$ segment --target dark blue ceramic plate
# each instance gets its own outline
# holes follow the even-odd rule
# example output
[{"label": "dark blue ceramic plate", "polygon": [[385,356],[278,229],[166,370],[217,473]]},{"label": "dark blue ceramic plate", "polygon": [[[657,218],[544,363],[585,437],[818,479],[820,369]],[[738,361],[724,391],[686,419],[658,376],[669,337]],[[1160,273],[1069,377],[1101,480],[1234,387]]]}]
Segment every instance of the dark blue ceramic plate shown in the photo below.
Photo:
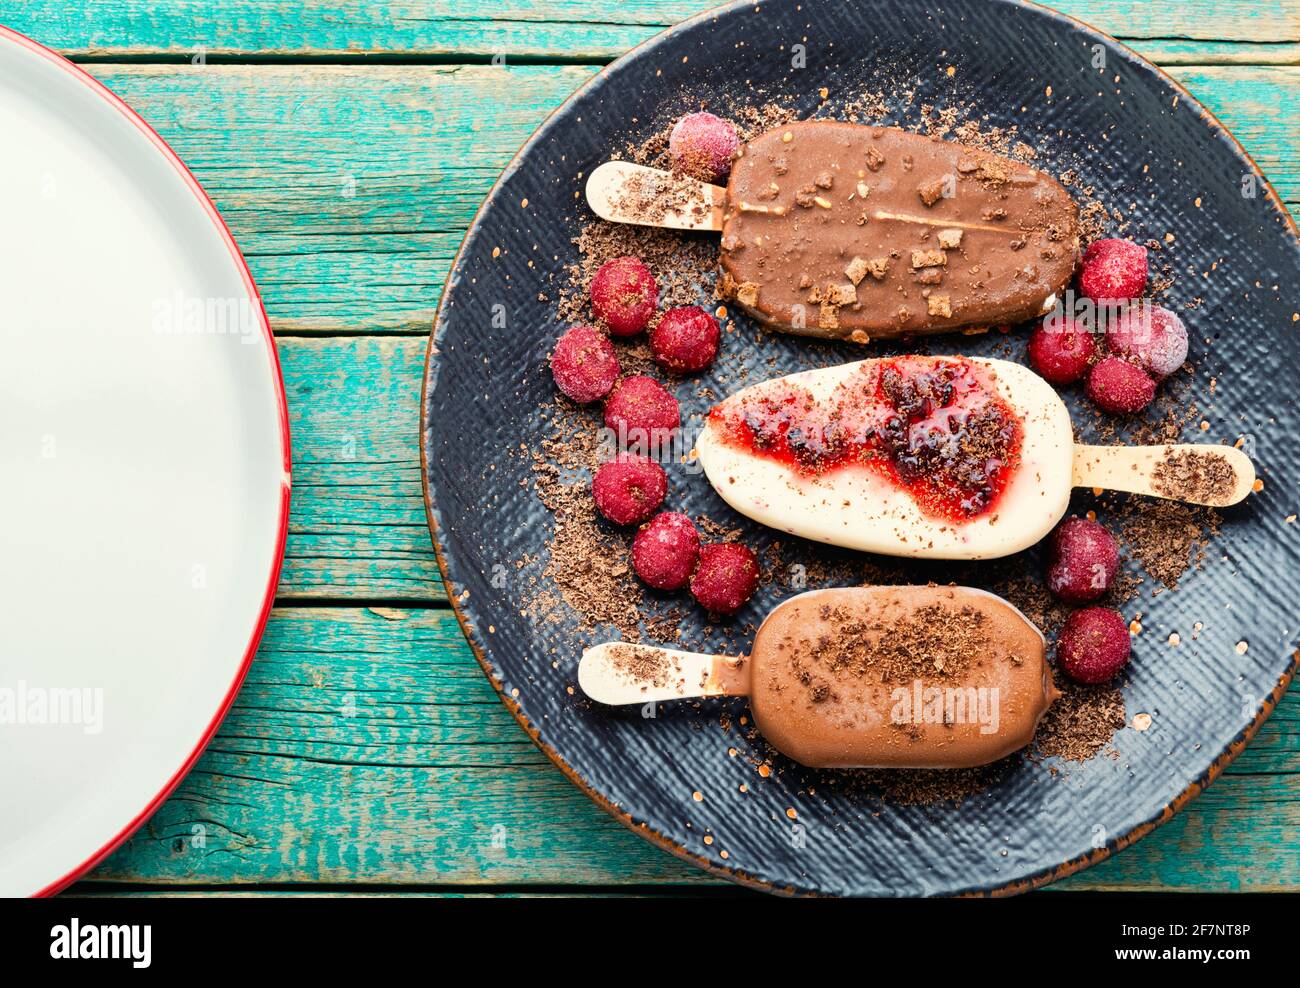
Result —
[{"label": "dark blue ceramic plate", "polygon": [[[582,88],[530,140],[494,189],[460,251],[438,314],[425,386],[422,439],[430,525],[450,597],[482,666],[526,730],[577,785],[630,826],[664,848],[747,885],[794,893],[905,895],[1011,892],[1041,885],[1102,858],[1168,819],[1217,775],[1270,713],[1295,668],[1294,604],[1300,595],[1296,526],[1283,523],[1300,478],[1292,292],[1300,280],[1296,228],[1245,152],[1199,104],[1159,71],[1105,36],[1045,9],[1002,0],[803,1],[732,5],[693,19],[631,52]],[[1128,714],[1151,713],[1150,731],[1120,730],[1111,756],[1074,764],[1012,757],[989,788],[964,801],[901,806],[777,758],[770,778],[759,778],[752,764],[770,753],[719,721],[744,714],[743,700],[676,705],[650,720],[595,707],[568,693],[582,646],[611,636],[610,629],[580,631],[576,621],[542,625],[521,617],[527,577],[540,575],[553,520],[528,487],[530,462],[507,450],[547,434],[538,408],[555,394],[545,361],[561,326],[538,294],[576,253],[571,239],[588,216],[574,198],[584,174],[616,149],[705,101],[718,109],[782,99],[806,115],[835,115],[838,99],[860,92],[884,92],[892,124],[918,128],[923,106],[954,107],[990,126],[1014,126],[1050,172],[1072,168],[1100,201],[1124,211],[1136,240],[1175,238],[1157,257],[1175,277],[1170,305],[1201,299],[1187,314],[1197,374],[1173,386],[1214,425],[1208,438],[1247,436],[1267,487],[1226,515],[1221,533],[1175,593],[1152,594],[1152,580],[1127,611],[1141,610],[1144,624],[1124,691]],[[863,350],[758,334],[742,320],[719,363],[698,382],[722,395],[747,366],[759,377],[861,357]],[[731,514],[701,478],[682,471],[670,475],[671,508],[735,522],[751,545],[768,546],[772,535]],[[907,578],[991,583],[996,574],[1041,567],[1033,552],[998,567],[904,567]],[[938,352],[1023,354],[1016,336],[943,339]],[[686,601],[681,632],[689,646],[725,649],[729,642]],[[739,617],[753,624],[796,589],[774,578]],[[678,388],[687,413],[706,410],[693,385]],[[815,562],[826,549],[796,543],[793,557]],[[1184,642],[1173,649],[1164,640],[1177,629]],[[1192,422],[1187,439],[1206,438]],[[518,573],[513,563],[540,556]]]}]

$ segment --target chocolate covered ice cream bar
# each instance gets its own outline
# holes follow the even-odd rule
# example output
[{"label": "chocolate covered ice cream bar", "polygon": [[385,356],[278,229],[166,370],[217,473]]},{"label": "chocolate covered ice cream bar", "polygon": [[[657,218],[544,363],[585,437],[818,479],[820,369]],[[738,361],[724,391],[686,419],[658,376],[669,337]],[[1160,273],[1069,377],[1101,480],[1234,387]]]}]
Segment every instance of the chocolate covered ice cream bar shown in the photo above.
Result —
[{"label": "chocolate covered ice cream bar", "polygon": [[604,703],[642,703],[697,696],[748,695],[757,728],[776,749],[804,765],[823,768],[958,768],[987,764],[1026,746],[1056,694],[1040,631],[1010,604],[982,590],[950,586],[884,586],[810,591],[787,600],[772,611],[757,631],[749,656],[729,658],[616,642],[588,648],[579,667],[579,683],[588,696]]},{"label": "chocolate covered ice cream bar", "polygon": [[720,288],[741,309],[773,328],[798,334],[860,341],[1014,323],[1050,312],[1072,276],[1079,253],[1079,210],[1064,186],[1044,172],[990,152],[897,129],[827,121],[803,121],[766,132],[742,147],[725,189],[614,161],[595,170],[587,189],[592,209],[607,219],[689,229],[715,229],[721,233]]},{"label": "chocolate covered ice cream bar", "polygon": [[895,129],[823,121],[796,123],[765,133],[749,143],[732,169],[722,230],[721,263],[724,292],[757,318],[779,328],[818,336],[860,339],[932,333],[961,327],[1023,321],[1049,310],[1072,276],[1079,248],[1079,212],[1067,191],[1046,173],[991,153]]}]

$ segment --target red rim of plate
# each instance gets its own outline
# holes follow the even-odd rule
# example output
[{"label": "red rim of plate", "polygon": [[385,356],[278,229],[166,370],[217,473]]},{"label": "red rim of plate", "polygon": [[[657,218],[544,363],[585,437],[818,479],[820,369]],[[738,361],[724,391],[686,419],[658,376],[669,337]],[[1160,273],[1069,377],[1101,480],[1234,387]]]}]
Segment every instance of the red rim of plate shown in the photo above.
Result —
[{"label": "red rim of plate", "polygon": [[156,811],[193,767],[222,722],[241,686],[256,652],[273,606],[287,537],[291,484],[291,451],[287,400],[276,347],[261,297],[244,258],[229,229],[205,191],[178,156],[153,128],[115,94],[83,69],[52,50],[0,24],[0,36],[41,57],[90,89],[120,114],[164,156],[189,188],[212,222],[235,264],[255,307],[269,356],[278,403],[283,469],[277,543],[261,609],[242,660],[232,683],[194,749],[163,787],[129,823],[81,864],[35,893],[35,898],[54,895],[91,870],[122,844]]}]

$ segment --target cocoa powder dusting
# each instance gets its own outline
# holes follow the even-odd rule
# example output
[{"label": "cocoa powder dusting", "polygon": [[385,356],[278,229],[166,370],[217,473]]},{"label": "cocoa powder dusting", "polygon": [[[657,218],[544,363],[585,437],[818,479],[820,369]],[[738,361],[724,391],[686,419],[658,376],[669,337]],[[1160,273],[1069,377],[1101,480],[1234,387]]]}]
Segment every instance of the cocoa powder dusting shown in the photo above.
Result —
[{"label": "cocoa powder dusting", "polygon": [[581,626],[613,625],[626,641],[640,640],[639,624],[643,595],[627,561],[628,548],[619,539],[602,532],[587,484],[567,484],[545,475],[545,465],[541,465],[538,483],[539,493],[554,515],[555,529],[549,543],[550,556],[543,573],[558,589],[565,604],[580,617]]},{"label": "cocoa powder dusting", "polygon": [[901,620],[888,623],[861,619],[840,608],[823,608],[822,619],[836,621],[837,632],[834,636],[824,635],[814,641],[802,640],[792,650],[797,654],[813,656],[818,664],[840,679],[856,680],[878,675],[882,683],[907,682],[917,678],[932,678],[949,681],[960,679],[970,665],[971,657],[987,646],[986,615],[971,606],[955,607],[932,604],[923,606]]},{"label": "cocoa powder dusting", "polygon": [[535,493],[552,514],[555,528],[547,543],[549,554],[542,576],[560,596],[544,591],[529,601],[532,611],[543,620],[560,620],[556,607],[561,603],[578,616],[583,628],[611,624],[626,641],[640,640],[639,620],[644,600],[641,584],[635,579],[628,561],[629,545],[621,535],[602,528],[590,491],[589,475],[597,464],[599,449],[595,425],[561,398],[549,407],[553,432],[531,454]]},{"label": "cocoa powder dusting", "polygon": [[657,226],[669,215],[689,216],[696,223],[702,223],[709,213],[709,204],[698,195],[699,183],[689,177],[671,173],[634,173],[624,182],[614,204],[622,214],[639,217],[647,224]]}]

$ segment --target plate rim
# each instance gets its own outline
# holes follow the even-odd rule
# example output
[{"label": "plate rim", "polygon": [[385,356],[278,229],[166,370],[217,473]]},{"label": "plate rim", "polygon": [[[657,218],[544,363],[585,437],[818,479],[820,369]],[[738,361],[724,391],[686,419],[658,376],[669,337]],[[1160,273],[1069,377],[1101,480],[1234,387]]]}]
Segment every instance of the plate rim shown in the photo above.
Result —
[{"label": "plate rim", "polygon": [[151,800],[127,824],[76,867],[31,894],[32,899],[56,895],[98,865],[126,841],[162,805],[198,761],[227,714],[249,671],[273,607],[286,545],[292,484],[292,454],[287,396],[276,344],[261,296],[244,257],[224,219],[194,175],[155,129],[111,90],[82,67],[26,35],[0,24],[0,42],[10,42],[41,58],[87,88],[118,113],[154,146],[193,194],[228,251],[249,294],[269,358],[277,408],[283,474],[281,484],[275,552],[259,613],[233,680],[192,751]]},{"label": "plate rim", "polygon": [[[753,0],[730,0],[686,18],[632,47],[587,79],[548,113],[511,158],[478,207],[460,243],[443,285],[426,348],[419,428],[421,477],[427,525],[449,604],[471,652],[502,703],[533,742],[574,785],[603,810],[651,844],[714,875],[755,890],[791,896],[816,897],[832,893],[805,892],[761,879],[739,868],[723,865],[697,854],[624,811],[580,775],[553,746],[541,740],[540,732],[495,674],[468,615],[463,613],[448,572],[447,553],[440,536],[439,511],[430,485],[427,438],[430,434],[429,395],[438,378],[435,362],[447,299],[457,279],[466,247],[488,206],[498,199],[504,185],[555,118],[608,74],[679,32],[737,9],[753,8]],[[1300,667],[1300,649],[1294,651],[1277,684],[1263,699],[1250,723],[1218,754],[1202,774],[1191,779],[1187,786],[1158,813],[1106,842],[1104,846],[1023,878],[987,887],[962,891],[956,897],[1004,897],[1034,890],[1091,867],[1141,839],[1172,818],[1219,777],[1248,744],[1275,709]],[[1082,19],[1031,0],[993,0],[1000,4],[1032,10],[1112,45],[1125,59],[1158,76],[1250,165],[1293,240],[1300,246],[1300,226],[1251,154],[1213,112],[1205,106],[1173,76],[1129,46]]]}]

